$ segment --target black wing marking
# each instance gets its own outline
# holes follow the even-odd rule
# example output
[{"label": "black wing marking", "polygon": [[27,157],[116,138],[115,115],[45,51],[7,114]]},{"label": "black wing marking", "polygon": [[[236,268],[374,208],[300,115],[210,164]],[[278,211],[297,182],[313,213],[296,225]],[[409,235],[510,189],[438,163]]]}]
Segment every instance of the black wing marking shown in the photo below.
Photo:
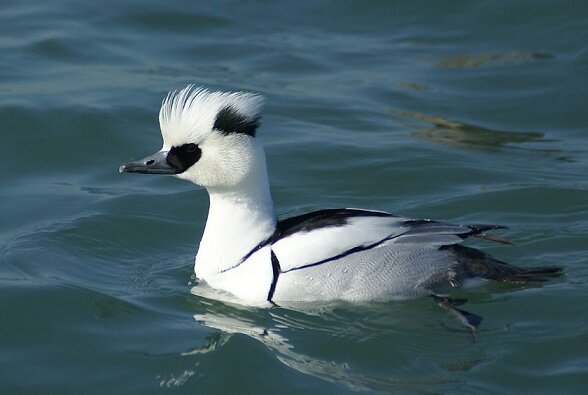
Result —
[{"label": "black wing marking", "polygon": [[[280,261],[285,260],[279,272],[286,272],[324,264],[340,258],[374,248],[388,242],[399,243],[413,243],[441,247],[456,244],[470,236],[478,236],[497,241],[482,232],[505,227],[493,225],[473,225],[467,226],[451,224],[429,220],[414,220],[384,212],[358,209],[341,208],[319,210],[289,218],[279,221],[273,234],[244,255],[242,259],[228,270],[238,266],[245,261],[258,250],[272,244],[272,249],[282,247]],[[305,235],[313,239],[313,232],[321,233],[328,232],[331,228],[335,233],[339,228],[350,226],[349,232],[355,236],[345,241],[345,231],[334,245],[321,245],[316,252],[314,260],[306,254],[307,258],[302,260],[297,260],[298,252],[306,247],[305,242],[300,241],[299,237]],[[369,220],[357,229],[357,220]],[[375,234],[366,234],[373,230]],[[284,251],[284,242],[287,246]],[[368,219],[373,218],[373,223]],[[293,242],[296,237],[298,242]]]},{"label": "black wing marking", "polygon": [[398,216],[385,212],[356,209],[342,208],[337,209],[326,209],[315,211],[281,220],[277,224],[276,230],[270,239],[272,243],[278,240],[289,236],[298,232],[307,232],[321,228],[342,226],[348,224],[349,218],[364,217],[396,217]]},{"label": "black wing marking", "polygon": [[403,218],[392,214],[380,211],[344,208],[326,209],[315,211],[292,217],[278,221],[274,233],[268,238],[262,241],[248,252],[238,263],[222,271],[227,271],[239,266],[256,252],[262,248],[275,243],[280,240],[300,232],[309,232],[323,228],[344,226],[348,224],[351,218],[366,217],[378,217]]}]

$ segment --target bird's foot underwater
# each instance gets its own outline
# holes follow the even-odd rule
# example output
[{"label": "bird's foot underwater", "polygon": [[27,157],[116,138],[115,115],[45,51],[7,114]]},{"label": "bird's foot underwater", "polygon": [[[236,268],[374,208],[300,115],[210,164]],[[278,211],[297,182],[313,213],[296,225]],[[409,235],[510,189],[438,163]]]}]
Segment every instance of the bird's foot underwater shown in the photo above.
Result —
[{"label": "bird's foot underwater", "polygon": [[467,302],[467,299],[454,299],[433,294],[431,296],[438,305],[454,317],[464,326],[470,330],[472,342],[477,341],[477,329],[483,319],[481,316],[455,307],[463,304]]}]

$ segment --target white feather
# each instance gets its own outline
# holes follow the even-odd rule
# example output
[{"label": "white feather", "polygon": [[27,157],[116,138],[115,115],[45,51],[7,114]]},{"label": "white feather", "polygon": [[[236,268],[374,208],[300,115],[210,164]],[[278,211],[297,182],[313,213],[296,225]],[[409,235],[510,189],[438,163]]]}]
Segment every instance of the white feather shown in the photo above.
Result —
[{"label": "white feather", "polygon": [[179,146],[188,142],[200,142],[211,133],[217,115],[222,108],[230,106],[246,117],[252,119],[259,116],[263,106],[263,96],[245,92],[212,92],[204,88],[190,85],[181,90],[170,92],[163,101],[159,114],[159,121],[164,144],[164,148],[168,149],[174,146]]}]

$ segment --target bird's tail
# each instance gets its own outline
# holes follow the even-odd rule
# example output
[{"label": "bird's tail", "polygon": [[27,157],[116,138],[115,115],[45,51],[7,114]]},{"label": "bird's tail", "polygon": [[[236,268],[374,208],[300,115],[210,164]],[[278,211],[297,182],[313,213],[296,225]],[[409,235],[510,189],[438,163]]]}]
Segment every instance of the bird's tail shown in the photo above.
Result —
[{"label": "bird's tail", "polygon": [[467,277],[480,277],[491,280],[505,282],[521,283],[540,282],[544,282],[563,274],[563,268],[558,266],[532,267],[519,267],[500,261],[481,251],[476,249],[459,245],[450,245],[443,248],[449,249],[458,256],[458,258]]}]

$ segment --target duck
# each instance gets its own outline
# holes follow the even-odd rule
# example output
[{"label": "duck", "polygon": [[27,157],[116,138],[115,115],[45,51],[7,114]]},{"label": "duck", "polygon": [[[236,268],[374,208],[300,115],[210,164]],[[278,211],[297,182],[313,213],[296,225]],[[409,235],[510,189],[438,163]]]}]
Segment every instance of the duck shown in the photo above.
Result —
[{"label": "duck", "polygon": [[194,271],[198,280],[219,291],[228,293],[245,303],[325,302],[338,300],[352,302],[389,301],[433,296],[441,306],[452,308],[454,302],[446,296],[469,283],[493,281],[519,283],[543,282],[562,274],[562,268],[557,266],[521,267],[501,261],[478,249],[466,246],[461,243],[471,237],[502,243],[511,242],[488,232],[505,228],[504,226],[475,224],[461,225],[426,219],[416,219],[376,210],[352,208],[328,208],[283,219],[277,218],[271,196],[265,153],[256,133],[259,128],[264,99],[261,95],[247,92],[223,92],[190,85],[182,89],[169,92],[162,102],[158,116],[163,143],[161,149],[150,156],[120,165],[119,172],[170,175],[191,182],[205,188],[209,197],[209,209],[203,233],[195,259]]}]

